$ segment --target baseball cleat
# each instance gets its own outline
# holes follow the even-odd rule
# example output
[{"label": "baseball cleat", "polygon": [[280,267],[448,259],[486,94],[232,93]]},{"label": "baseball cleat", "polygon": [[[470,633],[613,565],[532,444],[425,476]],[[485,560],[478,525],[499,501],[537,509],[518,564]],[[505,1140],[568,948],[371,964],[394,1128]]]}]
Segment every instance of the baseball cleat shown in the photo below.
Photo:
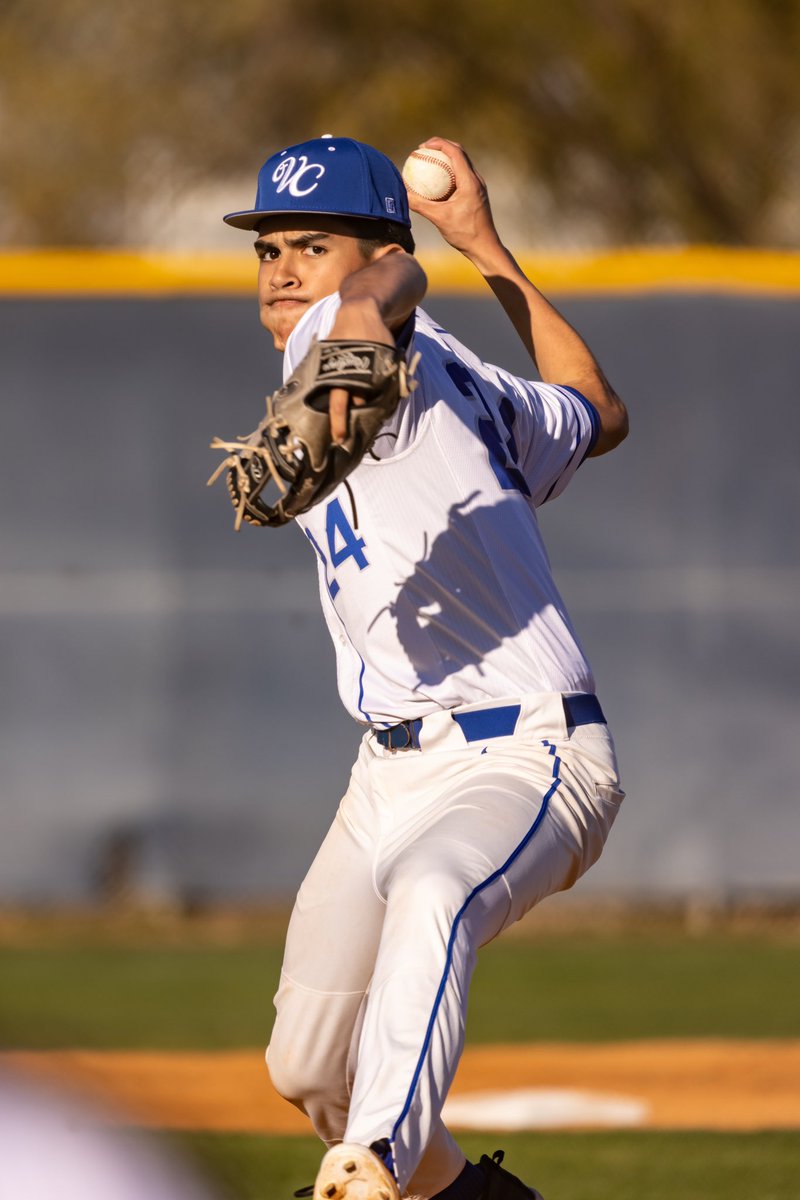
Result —
[{"label": "baseball cleat", "polygon": [[394,1177],[378,1156],[365,1146],[345,1143],[333,1147],[324,1155],[313,1190],[313,1200],[401,1200],[398,1186]]},{"label": "baseball cleat", "polygon": [[479,1200],[542,1200],[540,1193],[533,1188],[529,1187],[501,1166],[504,1156],[504,1151],[496,1151],[491,1158],[486,1155],[482,1156],[478,1165],[485,1175],[486,1183]]}]

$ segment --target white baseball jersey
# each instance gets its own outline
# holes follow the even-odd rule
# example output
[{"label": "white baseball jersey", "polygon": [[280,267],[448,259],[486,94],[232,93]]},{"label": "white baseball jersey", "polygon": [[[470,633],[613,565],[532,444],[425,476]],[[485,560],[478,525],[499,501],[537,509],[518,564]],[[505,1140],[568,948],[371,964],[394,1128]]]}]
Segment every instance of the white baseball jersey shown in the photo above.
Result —
[{"label": "white baseball jersey", "polygon": [[[536,517],[535,507],[561,494],[595,442],[600,423],[592,405],[573,389],[523,380],[483,362],[419,308],[407,357],[420,353],[416,387],[378,436],[372,451],[334,493],[297,520],[317,554],[322,608],[336,648],[339,692],[347,710],[360,722],[384,726],[462,705],[539,692],[594,693],[593,676],[554,582]],[[284,380],[306,354],[313,338],[327,337],[341,302],[336,293],[307,310],[286,343]]]}]

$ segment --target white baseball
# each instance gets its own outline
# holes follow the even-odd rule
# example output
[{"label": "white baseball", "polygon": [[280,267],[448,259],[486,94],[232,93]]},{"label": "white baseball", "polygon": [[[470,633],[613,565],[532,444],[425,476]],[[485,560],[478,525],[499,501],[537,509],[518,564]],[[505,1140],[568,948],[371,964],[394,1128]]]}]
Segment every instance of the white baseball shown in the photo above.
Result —
[{"label": "white baseball", "polygon": [[402,168],[402,177],[408,189],[424,199],[435,201],[443,201],[450,197],[456,188],[456,179],[451,160],[443,151],[421,147],[410,154]]}]

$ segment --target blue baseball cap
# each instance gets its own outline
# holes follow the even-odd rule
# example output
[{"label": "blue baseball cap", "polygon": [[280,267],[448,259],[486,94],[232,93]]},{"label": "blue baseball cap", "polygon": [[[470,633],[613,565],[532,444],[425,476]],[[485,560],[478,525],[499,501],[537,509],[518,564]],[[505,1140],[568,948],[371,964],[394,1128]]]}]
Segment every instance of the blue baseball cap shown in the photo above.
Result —
[{"label": "blue baseball cap", "polygon": [[352,139],[324,135],[283,150],[270,157],[259,171],[255,208],[249,210],[231,213],[223,218],[230,226],[254,231],[264,218],[277,214],[303,213],[337,215],[362,219],[387,220],[411,227],[405,184],[398,170],[388,158],[371,146]]}]

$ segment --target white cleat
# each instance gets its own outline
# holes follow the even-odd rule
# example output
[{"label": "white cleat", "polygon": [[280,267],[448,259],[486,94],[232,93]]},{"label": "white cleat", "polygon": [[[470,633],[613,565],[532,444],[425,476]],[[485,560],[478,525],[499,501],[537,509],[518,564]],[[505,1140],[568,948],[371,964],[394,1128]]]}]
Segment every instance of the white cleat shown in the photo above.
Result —
[{"label": "white cleat", "polygon": [[400,1200],[398,1185],[392,1174],[377,1155],[365,1146],[345,1143],[330,1149],[323,1158],[314,1187],[313,1200]]}]

